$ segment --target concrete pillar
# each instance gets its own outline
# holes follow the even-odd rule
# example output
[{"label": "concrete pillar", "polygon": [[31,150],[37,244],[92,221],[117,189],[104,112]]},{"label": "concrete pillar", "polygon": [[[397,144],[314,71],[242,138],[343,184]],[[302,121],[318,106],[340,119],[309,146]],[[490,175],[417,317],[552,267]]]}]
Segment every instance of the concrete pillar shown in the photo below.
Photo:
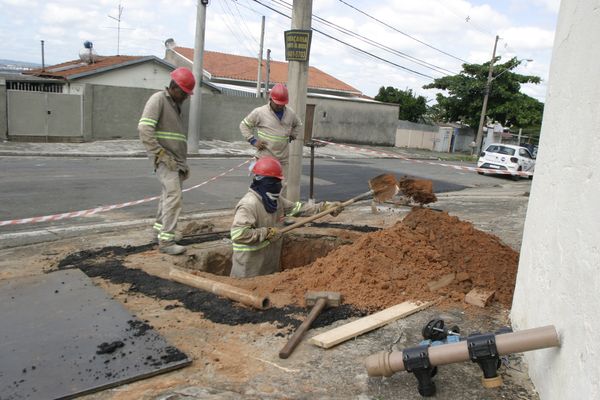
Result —
[{"label": "concrete pillar", "polygon": [[8,125],[7,104],[7,98],[6,83],[4,79],[0,77],[0,140],[7,140],[8,134]]},{"label": "concrete pillar", "polygon": [[[308,73],[309,62],[299,61],[289,61],[288,68],[288,87],[290,98],[289,106],[294,110],[303,123],[305,122]],[[300,199],[300,181],[302,165],[302,153],[304,141],[302,137],[298,137],[297,140],[292,141],[290,145],[289,165],[287,195],[288,200],[297,201]],[[292,23],[292,29],[311,29],[312,5],[312,0],[294,0],[293,4]]]},{"label": "concrete pillar", "polygon": [[93,117],[94,113],[93,106],[93,101],[94,85],[90,84],[84,84],[83,87],[82,101],[83,101],[82,113],[83,123],[82,136],[84,141],[94,141],[93,132]]},{"label": "concrete pillar", "polygon": [[600,46],[592,45],[600,36],[600,7],[597,0],[562,0],[560,9],[551,65],[539,150],[527,214],[511,317],[515,328],[519,329],[554,324],[559,331],[562,345],[560,349],[551,349],[525,353],[531,378],[542,399],[599,399],[600,353],[600,210],[598,205],[600,197],[600,137],[598,130],[600,123]]}]

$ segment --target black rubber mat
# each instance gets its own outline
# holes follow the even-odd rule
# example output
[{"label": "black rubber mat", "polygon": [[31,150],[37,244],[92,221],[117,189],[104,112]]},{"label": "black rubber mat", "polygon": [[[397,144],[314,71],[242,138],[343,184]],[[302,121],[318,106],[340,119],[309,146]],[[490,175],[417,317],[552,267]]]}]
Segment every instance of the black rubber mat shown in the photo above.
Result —
[{"label": "black rubber mat", "polygon": [[186,355],[167,343],[149,324],[134,317],[119,303],[113,300],[100,288],[96,287],[84,273],[77,269],[71,269],[28,278],[0,281],[0,400],[35,399],[68,399],[180,368],[192,362]]}]

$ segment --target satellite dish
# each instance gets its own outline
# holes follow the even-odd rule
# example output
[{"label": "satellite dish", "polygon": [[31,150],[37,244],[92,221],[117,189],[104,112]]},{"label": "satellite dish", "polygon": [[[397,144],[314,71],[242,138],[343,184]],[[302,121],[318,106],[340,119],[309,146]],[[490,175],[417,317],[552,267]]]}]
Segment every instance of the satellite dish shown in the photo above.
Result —
[{"label": "satellite dish", "polygon": [[90,41],[85,41],[83,45],[85,47],[84,48],[80,50],[79,55],[80,60],[88,64],[91,64],[97,61],[97,54],[93,48],[93,43]]},{"label": "satellite dish", "polygon": [[165,41],[165,48],[168,49],[172,49],[177,46],[173,38],[170,38]]}]

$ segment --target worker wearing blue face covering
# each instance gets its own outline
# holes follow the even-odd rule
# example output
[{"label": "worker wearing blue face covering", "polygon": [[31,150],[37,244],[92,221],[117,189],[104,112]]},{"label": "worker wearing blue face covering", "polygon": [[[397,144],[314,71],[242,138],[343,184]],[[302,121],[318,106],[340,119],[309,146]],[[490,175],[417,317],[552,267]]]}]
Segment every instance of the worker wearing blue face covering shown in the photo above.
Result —
[{"label": "worker wearing blue face covering", "polygon": [[330,208],[337,208],[332,211],[332,215],[336,215],[343,210],[338,207],[340,202],[322,202],[312,206],[299,202],[292,202],[281,196],[283,174],[281,165],[278,160],[272,157],[263,157],[258,160],[252,168],[254,177],[249,190],[236,206],[231,232],[233,251],[231,276],[241,278],[270,274],[280,270],[280,261],[282,241],[279,229],[285,217],[290,217],[311,215]]}]

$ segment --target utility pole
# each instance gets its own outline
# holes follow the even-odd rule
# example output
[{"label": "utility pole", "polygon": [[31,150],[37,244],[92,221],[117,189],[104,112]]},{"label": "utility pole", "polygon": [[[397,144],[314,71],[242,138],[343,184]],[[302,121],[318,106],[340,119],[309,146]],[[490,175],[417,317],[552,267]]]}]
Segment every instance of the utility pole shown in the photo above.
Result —
[{"label": "utility pole", "polygon": [[[295,111],[299,118],[304,124],[306,111],[306,103],[309,61],[290,61],[288,63],[288,88],[290,95],[290,100],[289,105]],[[302,166],[302,152],[304,143],[304,139],[303,135],[290,143],[289,162],[287,193],[287,198],[292,201],[299,201],[300,197],[300,182]],[[293,5],[291,29],[311,30],[312,8],[312,0],[294,0]]]},{"label": "utility pole", "polygon": [[199,135],[201,115],[201,104],[202,96],[201,92],[203,76],[203,59],[205,35],[206,7],[209,1],[207,0],[198,0],[197,5],[197,14],[193,68],[193,74],[196,80],[196,85],[194,89],[194,95],[192,95],[190,101],[188,135],[187,141],[188,149],[188,154],[194,154],[198,152],[199,146]]},{"label": "utility pole", "polygon": [[117,30],[118,34],[117,41],[117,55],[121,54],[120,53],[120,29],[121,17],[123,9],[120,2],[119,1],[118,10],[118,18],[113,17],[109,15],[108,16],[108,17],[117,21],[118,23]]},{"label": "utility pole", "polygon": [[485,121],[488,100],[492,78],[493,70],[493,66],[495,61],[495,57],[497,45],[499,38],[498,34],[495,39],[495,42],[493,50],[493,54],[490,63],[489,68],[488,75],[484,92],[484,96],[482,108],[478,130],[476,138],[476,147],[478,154],[481,150],[482,141],[483,133],[483,125]]},{"label": "utility pole", "polygon": [[259,53],[258,56],[258,66],[257,89],[257,98],[262,96],[261,95],[262,72],[263,50],[264,39],[265,25],[265,16],[262,16],[261,30],[260,47]]},{"label": "utility pole", "polygon": [[41,40],[41,48],[42,66],[42,71],[45,71],[45,63],[44,46],[44,40]]},{"label": "utility pole", "polygon": [[267,104],[269,101],[269,97],[268,92],[269,94],[270,76],[270,58],[271,50],[267,48],[266,72],[265,93],[266,100]]}]

